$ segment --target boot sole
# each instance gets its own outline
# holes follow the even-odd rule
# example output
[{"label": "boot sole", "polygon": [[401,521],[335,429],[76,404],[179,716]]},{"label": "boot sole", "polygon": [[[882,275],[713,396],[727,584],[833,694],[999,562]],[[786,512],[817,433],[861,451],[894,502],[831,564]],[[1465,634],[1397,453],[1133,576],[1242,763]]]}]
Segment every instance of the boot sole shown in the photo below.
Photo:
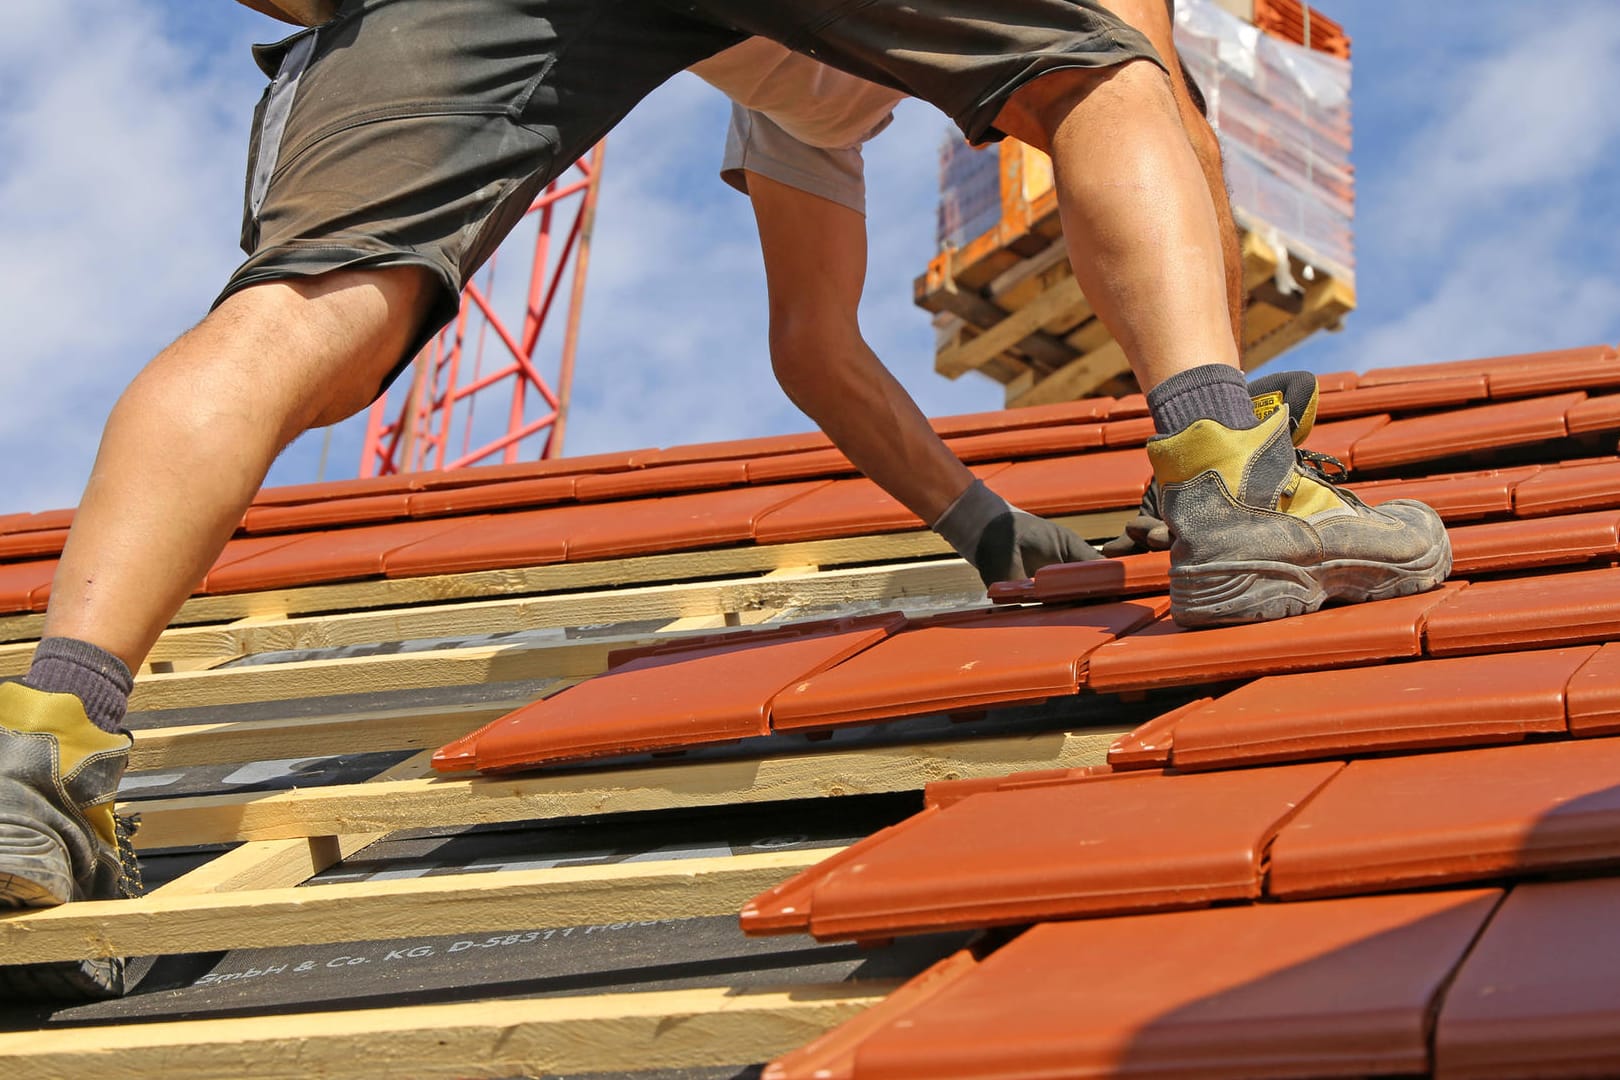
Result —
[{"label": "boot sole", "polygon": [[67,853],[55,836],[15,822],[0,823],[0,908],[32,908],[56,906],[71,900],[74,888]]},{"label": "boot sole", "polygon": [[1171,614],[1177,625],[1187,628],[1238,625],[1287,618],[1315,611],[1330,599],[1354,603],[1406,596],[1436,588],[1450,573],[1452,562],[1449,544],[1442,544],[1434,551],[1405,565],[1361,560],[1332,560],[1313,566],[1258,560],[1227,561],[1172,569],[1170,586]]}]

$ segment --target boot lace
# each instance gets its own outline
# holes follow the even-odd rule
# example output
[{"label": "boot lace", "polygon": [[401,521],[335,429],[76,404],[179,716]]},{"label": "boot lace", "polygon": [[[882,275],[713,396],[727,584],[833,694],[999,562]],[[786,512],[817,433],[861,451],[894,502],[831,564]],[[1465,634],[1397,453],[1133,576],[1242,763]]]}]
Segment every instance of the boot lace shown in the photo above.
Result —
[{"label": "boot lace", "polygon": [[1345,481],[1350,473],[1350,468],[1339,459],[1331,455],[1306,449],[1300,448],[1296,450],[1299,466],[1318,479],[1330,485],[1336,485]]},{"label": "boot lace", "polygon": [[131,899],[144,895],[144,885],[140,864],[135,852],[132,840],[140,826],[139,814],[122,815],[114,813],[115,835],[121,870],[118,887],[122,898]]}]

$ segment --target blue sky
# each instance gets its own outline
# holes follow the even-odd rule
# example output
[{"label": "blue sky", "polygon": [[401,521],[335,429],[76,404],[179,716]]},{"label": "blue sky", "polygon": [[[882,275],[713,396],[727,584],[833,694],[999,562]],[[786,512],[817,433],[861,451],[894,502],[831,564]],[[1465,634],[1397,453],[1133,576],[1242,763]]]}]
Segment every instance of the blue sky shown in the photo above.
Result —
[{"label": "blue sky", "polygon": [[[0,486],[0,513],[75,503],[107,412],[124,384],[154,352],[200,316],[239,256],[236,246],[247,119],[263,84],[246,46],[279,36],[279,25],[225,0],[6,0],[0,8],[0,302],[7,337],[0,378],[0,460],[17,463]],[[1614,196],[1620,156],[1620,5],[1610,0],[1333,0],[1322,5],[1354,38],[1359,308],[1339,335],[1319,335],[1284,361],[1319,371],[1460,358],[1620,340],[1620,203]],[[804,430],[809,423],[785,401],[768,372],[762,279],[748,204],[715,178],[727,107],[714,91],[683,75],[652,96],[611,136],[567,450],[574,453]],[[933,373],[929,318],[911,305],[911,281],[931,255],[941,119],[925,106],[907,102],[894,125],[868,149],[872,258],[863,322],[869,338],[930,414],[997,408],[1001,387],[972,375],[952,384]],[[322,438],[306,436],[272,470],[271,483],[314,479]],[[353,421],[334,432],[327,477],[355,474],[361,430]]]}]

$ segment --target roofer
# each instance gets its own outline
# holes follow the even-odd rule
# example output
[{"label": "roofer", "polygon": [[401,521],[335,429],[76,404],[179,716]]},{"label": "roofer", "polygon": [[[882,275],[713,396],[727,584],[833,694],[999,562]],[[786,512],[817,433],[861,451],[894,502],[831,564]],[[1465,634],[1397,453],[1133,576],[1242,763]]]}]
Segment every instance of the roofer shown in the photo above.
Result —
[{"label": "roofer", "polygon": [[[1080,286],[1129,359],[1162,435],[1148,445],[1172,531],[1172,614],[1186,625],[1282,617],[1337,599],[1400,595],[1434,586],[1449,572],[1449,550],[1436,515],[1414,502],[1371,509],[1296,465],[1286,407],[1258,422],[1237,361],[1220,226],[1209,183],[1153,38],[1169,49],[1163,0],[995,0],[681,0],[343,0],[332,20],[255,53],[273,80],[255,116],[241,240],[249,253],[206,318],[148,364],[115,406],[55,577],[42,641],[25,682],[0,685],[0,903],[25,907],[123,894],[128,849],[111,809],[131,740],[120,728],[134,669],[226,543],[275,456],[294,436],[362,409],[456,310],[459,290],[546,184],[667,77],[752,36],[765,36],[942,108],[974,142],[1009,134],[1052,154],[1065,237]],[[121,992],[122,962],[0,968],[0,982],[80,996]],[[816,288],[816,273],[789,258],[786,267],[809,278],[773,286]],[[273,0],[295,13],[320,0]]]}]

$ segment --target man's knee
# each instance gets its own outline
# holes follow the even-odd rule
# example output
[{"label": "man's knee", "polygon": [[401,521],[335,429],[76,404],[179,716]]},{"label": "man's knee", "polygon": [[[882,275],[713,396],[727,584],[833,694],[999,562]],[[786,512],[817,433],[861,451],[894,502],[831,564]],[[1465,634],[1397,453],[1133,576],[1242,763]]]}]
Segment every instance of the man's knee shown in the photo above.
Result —
[{"label": "man's knee", "polygon": [[1176,108],[1170,80],[1164,70],[1150,60],[1134,59],[1119,65],[1103,68],[1067,68],[1050,71],[1023,85],[1008,99],[994,125],[1008,135],[1050,154],[1058,130],[1074,111],[1094,96],[1105,95],[1125,110],[1141,113],[1149,110],[1174,113]]},{"label": "man's knee", "polygon": [[311,277],[279,280],[248,286],[224,299],[203,324],[250,348],[271,383],[285,387],[286,422],[292,437],[307,428],[333,424],[365,408],[374,399],[386,377],[406,358],[405,352],[416,339],[439,286],[434,274],[422,267],[408,266],[332,272]]}]

